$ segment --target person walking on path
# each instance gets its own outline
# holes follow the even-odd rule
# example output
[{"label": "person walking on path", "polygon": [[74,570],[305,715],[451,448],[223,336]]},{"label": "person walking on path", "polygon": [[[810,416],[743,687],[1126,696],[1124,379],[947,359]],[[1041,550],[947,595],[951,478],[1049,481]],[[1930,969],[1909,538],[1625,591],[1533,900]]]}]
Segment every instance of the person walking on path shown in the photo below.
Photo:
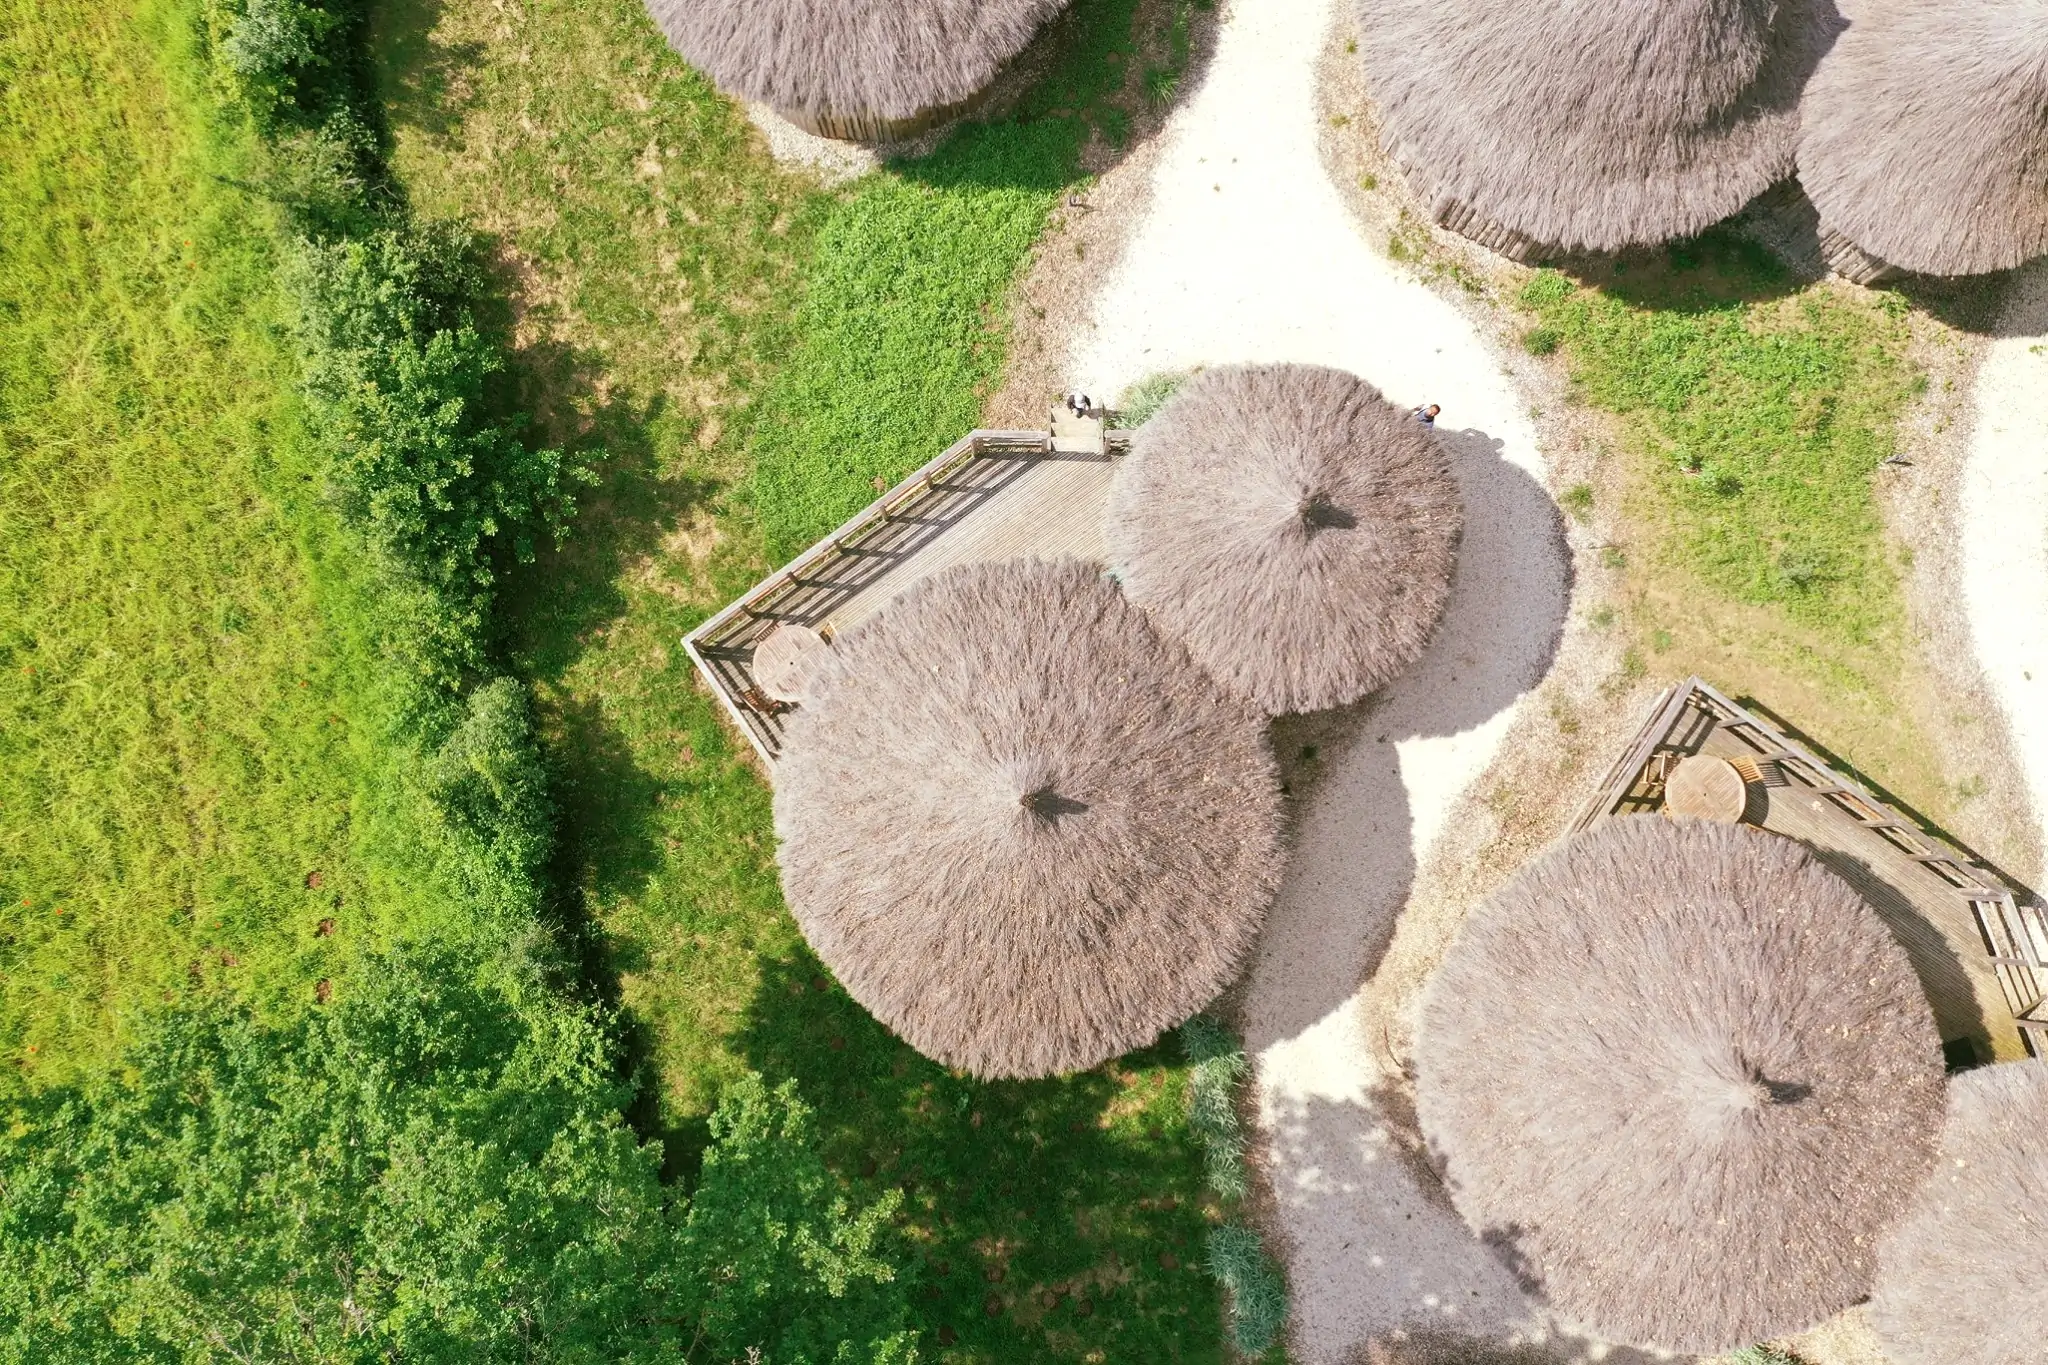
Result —
[{"label": "person walking on path", "polygon": [[1432,429],[1441,410],[1440,405],[1432,403],[1412,410],[1411,415],[1413,419]]}]

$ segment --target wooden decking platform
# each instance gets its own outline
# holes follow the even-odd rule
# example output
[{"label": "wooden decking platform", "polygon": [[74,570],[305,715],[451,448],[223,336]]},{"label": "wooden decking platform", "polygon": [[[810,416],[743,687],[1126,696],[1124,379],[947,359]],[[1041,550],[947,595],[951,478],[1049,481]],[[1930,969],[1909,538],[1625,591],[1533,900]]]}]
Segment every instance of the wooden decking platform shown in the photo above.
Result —
[{"label": "wooden decking platform", "polygon": [[733,720],[770,765],[780,754],[784,725],[781,713],[760,706],[751,667],[754,645],[778,624],[789,622],[838,634],[863,621],[912,584],[952,565],[1033,557],[1070,557],[1104,563],[1101,516],[1114,463],[1129,444],[1124,433],[1110,432],[1101,451],[1057,449],[1050,432],[976,430],[687,636],[684,645]]},{"label": "wooden decking platform", "polygon": [[1983,861],[1920,827],[1768,724],[1697,678],[1669,689],[1573,828],[1583,830],[1610,818],[1661,811],[1665,778],[1680,758],[1699,753],[1727,758],[1761,778],[1751,783],[1745,821],[1802,842],[1864,895],[1891,927],[1921,977],[1952,1064],[2048,1055],[2048,924],[2038,907],[2018,905],[2012,893]]}]

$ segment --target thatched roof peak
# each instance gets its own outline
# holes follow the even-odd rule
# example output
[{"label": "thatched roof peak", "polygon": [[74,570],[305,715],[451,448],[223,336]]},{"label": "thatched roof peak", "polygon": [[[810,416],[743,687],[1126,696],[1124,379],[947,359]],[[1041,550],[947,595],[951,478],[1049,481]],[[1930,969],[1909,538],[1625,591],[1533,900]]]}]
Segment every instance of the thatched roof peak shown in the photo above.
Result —
[{"label": "thatched roof peak", "polygon": [[1802,108],[1799,174],[1824,223],[1866,252],[1905,270],[1934,275],[1964,275],[2011,268],[2048,252],[2048,0],[1861,0],[1844,6],[1852,22],[1810,80]]},{"label": "thatched roof peak", "polygon": [[1359,0],[1362,54],[1381,117],[1383,141],[1439,222],[1475,218],[1553,249],[1609,251],[1693,234],[1733,214],[1792,169],[1799,89],[1835,28],[1830,0]]},{"label": "thatched roof peak", "polygon": [[1084,1068],[1148,1043],[1204,1006],[1235,977],[1276,889],[1282,857],[1278,780],[1257,713],[1226,695],[1094,568],[1074,562],[1019,561],[950,568],[914,587],[836,641],[831,665],[792,720],[775,777],[774,808],[786,898],[810,943],[857,1001],[923,1053],[986,1077],[1032,1077]]},{"label": "thatched roof peak", "polygon": [[1322,709],[1355,701],[1398,675],[1422,653],[1446,605],[1462,523],[1459,493],[1437,438],[1356,375],[1305,365],[1247,365],[1212,368],[1193,379],[1141,428],[1114,480],[1104,522],[1110,556],[1129,595],[1226,687],[1274,714]]},{"label": "thatched roof peak", "polygon": [[965,102],[991,82],[1003,66],[1025,48],[1041,25],[1063,8],[1067,0],[895,0],[891,3],[863,3],[858,0],[645,0],[651,14],[679,53],[728,93],[817,121],[867,118],[894,123]]},{"label": "thatched roof peak", "polygon": [[1951,1080],[1948,1117],[1935,1167],[1909,1213],[1878,1248],[1879,1271],[1870,1307],[1870,1321],[1892,1365],[2037,1365],[2048,1339],[2048,1195],[2048,1064],[2029,1060],[1965,1072]]},{"label": "thatched roof peak", "polygon": [[1863,1297],[1871,1283],[1873,1242],[1900,1214],[1931,1161],[1942,1110],[1942,1055],[1928,1004],[1906,956],[1869,904],[1797,843],[1744,826],[1623,816],[1563,842],[1524,869],[1470,920],[1424,997],[1417,1041],[1418,1114],[1460,1212],[1563,1317],[1606,1340],[1689,1353],[1710,1353],[1801,1330]]}]

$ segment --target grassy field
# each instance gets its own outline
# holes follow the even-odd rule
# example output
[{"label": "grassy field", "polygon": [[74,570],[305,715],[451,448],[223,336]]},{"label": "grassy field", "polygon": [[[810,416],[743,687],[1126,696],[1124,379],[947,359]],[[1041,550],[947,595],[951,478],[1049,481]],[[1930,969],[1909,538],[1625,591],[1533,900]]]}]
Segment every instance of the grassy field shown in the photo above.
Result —
[{"label": "grassy field", "polygon": [[593,974],[615,986],[650,1072],[649,1125],[687,1165],[720,1089],[747,1067],[796,1078],[817,1112],[833,1168],[854,1190],[905,1189],[925,1348],[940,1361],[1217,1361],[1223,1355],[1216,1288],[1199,1263],[1212,1205],[1180,1102],[1184,1065],[1163,1050],[1057,1083],[981,1085],[923,1060],[875,1024],[817,965],[780,901],[766,790],[693,678],[679,637],[773,560],[969,429],[1002,362],[1001,300],[1088,137],[1115,139],[1122,68],[1140,51],[1130,0],[1083,2],[1061,38],[1078,51],[1118,49],[1119,61],[1071,64],[1002,125],[970,131],[929,158],[831,193],[775,170],[742,117],[669,54],[638,4],[447,0],[391,6],[377,42],[400,179],[422,212],[465,217],[496,232],[520,369],[550,433],[607,453],[606,483],[587,504],[566,552],[544,558],[515,588],[515,656],[540,696],[565,821],[561,874],[591,932]]},{"label": "grassy field", "polygon": [[[1524,341],[1534,351],[1560,350],[1571,372],[1574,400],[1615,415],[1617,444],[1602,495],[1618,501],[1620,535],[1606,553],[1626,568],[1632,664],[1674,678],[1696,672],[1737,694],[1753,696],[1883,786],[1940,820],[1950,815],[1954,798],[1907,706],[1910,660],[1896,549],[1887,537],[1874,490],[1900,418],[1916,391],[1904,301],[1827,284],[1800,287],[1756,248],[1735,238],[1713,235],[1650,260],[1611,262],[1590,275],[1541,271],[1519,299],[1534,323]],[[1591,485],[1566,492],[1568,511],[1593,514]]]},{"label": "grassy field", "polygon": [[370,871],[356,855],[358,799],[376,742],[375,669],[346,609],[352,569],[312,499],[262,211],[236,189],[237,148],[209,141],[197,91],[179,86],[182,33],[155,8],[6,0],[0,14],[0,572],[0,1047],[8,1079],[52,1084],[98,1063],[142,1007],[199,985],[294,1009],[382,931]]}]

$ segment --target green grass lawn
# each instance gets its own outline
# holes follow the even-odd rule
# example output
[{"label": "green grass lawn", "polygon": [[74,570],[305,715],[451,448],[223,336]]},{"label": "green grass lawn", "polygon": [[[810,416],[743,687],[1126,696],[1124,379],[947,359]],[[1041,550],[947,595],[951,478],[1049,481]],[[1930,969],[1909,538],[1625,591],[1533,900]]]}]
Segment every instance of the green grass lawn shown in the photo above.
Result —
[{"label": "green grass lawn", "polygon": [[[1911,662],[1897,561],[1878,506],[1875,483],[1916,385],[1904,300],[1828,284],[1800,287],[1753,245],[1712,234],[1649,259],[1609,262],[1588,277],[1541,271],[1519,300],[1536,323],[1524,342],[1537,353],[1560,350],[1570,370],[1575,400],[1615,415],[1621,468],[1608,487],[1621,502],[1620,541],[1607,552],[1626,565],[1634,659],[1661,675],[1702,674],[1727,690],[1756,697],[1937,820],[1954,810],[1935,756],[1906,707]],[[1589,486],[1565,494],[1575,516],[1592,514]]]},{"label": "green grass lawn", "polygon": [[[1070,51],[1116,51],[1116,60],[1070,63],[1008,122],[967,132],[929,158],[831,192],[775,169],[742,117],[669,53],[636,2],[408,0],[385,11],[377,46],[401,182],[422,212],[467,218],[497,233],[517,362],[544,427],[608,458],[569,544],[513,584],[514,656],[539,696],[564,815],[561,876],[590,932],[594,975],[619,998],[652,1082],[643,1124],[669,1138],[671,1160],[687,1167],[721,1088],[746,1068],[796,1078],[817,1111],[832,1167],[852,1189],[904,1188],[916,1255],[910,1270],[930,1358],[949,1361],[1218,1361],[1223,1352],[1216,1286],[1200,1265],[1212,1204],[1179,1098],[1185,1068],[1169,1048],[1059,1082],[978,1084],[929,1063],[881,1029],[821,970],[781,903],[766,789],[691,673],[680,637],[784,553],[971,428],[1003,361],[1002,300],[1087,140],[1120,137],[1126,73],[1175,50],[1173,35],[1134,34],[1131,0],[1083,0],[1061,34]],[[1185,23],[1184,8],[1156,6],[1163,23]]]},{"label": "green grass lawn", "polygon": [[104,1057],[139,1009],[196,985],[296,1009],[381,930],[368,869],[356,855],[356,804],[377,728],[372,661],[347,622],[350,562],[312,501],[265,220],[244,194],[223,184],[239,170],[235,147],[208,141],[198,93],[175,83],[197,63],[158,62],[185,38],[167,10],[66,0],[5,0],[0,12],[0,540],[0,1051],[7,1081],[57,1082]]}]

